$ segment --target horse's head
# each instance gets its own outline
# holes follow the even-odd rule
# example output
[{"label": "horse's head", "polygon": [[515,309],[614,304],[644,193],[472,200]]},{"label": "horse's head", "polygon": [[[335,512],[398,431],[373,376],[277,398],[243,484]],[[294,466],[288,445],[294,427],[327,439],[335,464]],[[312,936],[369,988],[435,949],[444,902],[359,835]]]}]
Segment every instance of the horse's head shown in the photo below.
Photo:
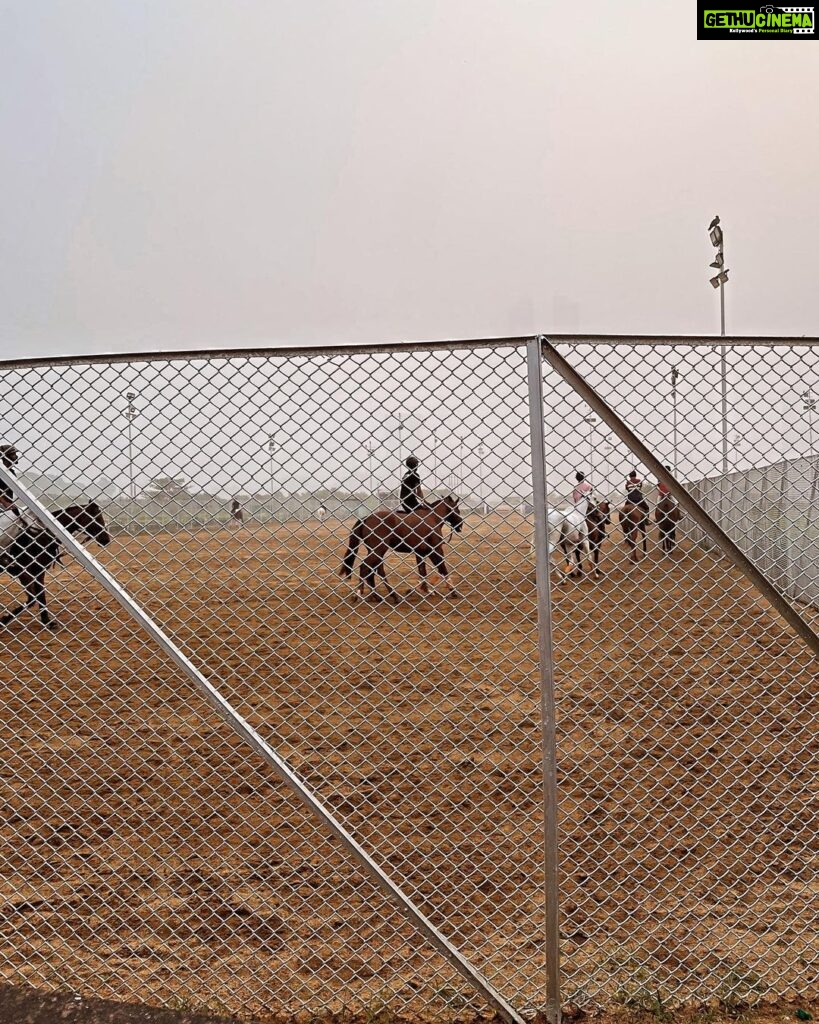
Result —
[{"label": "horse's head", "polygon": [[459,506],[459,499],[454,496],[450,495],[441,500],[444,507],[444,521],[450,525],[453,531],[458,533],[462,531],[463,523],[463,518]]},{"label": "horse's head", "polygon": [[95,501],[85,505],[70,506],[61,512],[56,514],[57,519],[73,534],[82,534],[89,540],[104,546],[110,543],[111,537],[108,531],[101,508]]},{"label": "horse's head", "polygon": [[604,500],[590,506],[587,516],[587,520],[591,525],[603,527],[607,526],[611,524],[611,507],[609,502]]}]

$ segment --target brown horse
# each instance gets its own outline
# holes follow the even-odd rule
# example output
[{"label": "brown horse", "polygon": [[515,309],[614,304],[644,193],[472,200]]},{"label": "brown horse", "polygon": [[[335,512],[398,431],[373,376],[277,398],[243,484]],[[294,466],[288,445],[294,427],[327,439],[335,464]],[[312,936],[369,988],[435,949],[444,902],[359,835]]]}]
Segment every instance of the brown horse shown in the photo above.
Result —
[{"label": "brown horse", "polygon": [[666,494],[659,501],[655,511],[655,518],[659,531],[661,548],[666,554],[670,554],[675,548],[677,543],[676,534],[676,527],[682,516],[682,512],[677,502],[672,495]]},{"label": "brown horse", "polygon": [[[367,554],[361,562],[358,592],[363,597],[376,595],[376,573],[382,579],[392,602],[397,604],[398,596],[387,580],[384,567],[385,554],[390,550],[415,554],[423,594],[428,591],[426,579],[426,558],[446,581],[448,574],[443,551],[443,524],[448,522],[454,532],[460,532],[463,524],[457,498],[449,496],[409,512],[376,511],[355,523],[340,571],[342,578],[351,577],[359,545],[363,543],[367,549]],[[450,587],[450,596],[457,595]]]},{"label": "brown horse", "polygon": [[599,570],[600,552],[602,544],[606,537],[606,529],[611,523],[611,509],[609,501],[601,501],[596,504],[590,504],[586,517],[589,544],[593,562],[595,578],[599,579],[601,575]]},{"label": "brown horse", "polygon": [[647,555],[647,534],[649,515],[645,506],[638,504],[627,499],[620,511],[619,520],[631,560],[635,562],[639,561],[640,535],[642,535],[642,543],[643,553]]},{"label": "brown horse", "polygon": [[[46,606],[45,573],[61,557],[61,543],[38,523],[28,526],[16,537],[0,561],[0,568],[19,580],[26,593],[26,602],[0,617],[0,626],[6,625],[33,604],[39,605],[41,622],[45,627],[52,627],[52,621]],[[108,545],[110,538],[101,509],[96,502],[85,505],[72,506],[52,513],[56,520],[71,534],[80,534],[102,545]]]}]

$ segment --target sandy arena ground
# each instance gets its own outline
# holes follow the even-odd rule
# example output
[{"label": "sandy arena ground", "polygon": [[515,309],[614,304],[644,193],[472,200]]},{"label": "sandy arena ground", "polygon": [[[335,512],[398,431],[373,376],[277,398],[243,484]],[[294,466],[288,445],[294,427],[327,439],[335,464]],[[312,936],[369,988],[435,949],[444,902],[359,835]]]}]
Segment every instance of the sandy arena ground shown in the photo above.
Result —
[{"label": "sandy arena ground", "polygon": [[[393,1005],[396,1012],[462,1016],[483,1003],[414,933],[337,847],[325,840],[280,783],[239,744],[189,684],[77,566],[66,564],[50,578],[50,605],[63,627],[52,635],[25,616],[1,635],[4,733],[1,978],[95,995],[247,1012]],[[349,523],[118,539],[99,556],[365,845],[454,943],[520,1008],[540,1006],[544,982],[541,754],[534,577],[528,525],[512,515],[468,522],[448,555],[460,597],[407,595],[399,606],[350,604],[351,588],[337,576]],[[636,569],[609,543],[603,580],[554,588],[565,1001],[579,1005],[652,1002],[654,995],[745,1000],[819,989],[819,859],[819,699],[816,670],[798,640],[737,575],[696,550],[666,560],[654,549]],[[404,595],[415,582],[412,558],[392,555],[387,568]],[[15,585],[0,583],[0,606],[17,603]]]}]

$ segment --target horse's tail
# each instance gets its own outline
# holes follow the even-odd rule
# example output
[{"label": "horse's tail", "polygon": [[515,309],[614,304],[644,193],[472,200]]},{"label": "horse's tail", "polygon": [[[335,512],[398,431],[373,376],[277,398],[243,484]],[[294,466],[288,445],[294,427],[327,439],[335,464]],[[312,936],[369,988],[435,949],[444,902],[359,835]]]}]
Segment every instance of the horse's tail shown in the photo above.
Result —
[{"label": "horse's tail", "polygon": [[355,525],[350,536],[348,546],[340,571],[341,576],[345,578],[351,576],[353,569],[358,548],[361,543],[361,533],[363,524],[363,520],[358,520]]}]

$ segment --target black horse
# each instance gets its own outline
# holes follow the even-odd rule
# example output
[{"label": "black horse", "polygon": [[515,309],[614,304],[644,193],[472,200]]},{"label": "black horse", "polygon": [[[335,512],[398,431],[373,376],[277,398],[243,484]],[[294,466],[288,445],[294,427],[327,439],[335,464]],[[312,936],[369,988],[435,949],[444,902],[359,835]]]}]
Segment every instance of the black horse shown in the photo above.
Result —
[{"label": "black horse", "polygon": [[[52,621],[46,606],[45,574],[60,558],[62,547],[58,539],[37,523],[28,526],[16,537],[0,560],[0,569],[19,580],[25,591],[27,601],[0,617],[0,626],[5,626],[33,604],[39,605],[41,622],[45,627],[52,627]],[[100,506],[93,502],[86,505],[72,506],[52,513],[57,521],[72,534],[83,534],[86,538],[105,546],[111,541]]]}]

